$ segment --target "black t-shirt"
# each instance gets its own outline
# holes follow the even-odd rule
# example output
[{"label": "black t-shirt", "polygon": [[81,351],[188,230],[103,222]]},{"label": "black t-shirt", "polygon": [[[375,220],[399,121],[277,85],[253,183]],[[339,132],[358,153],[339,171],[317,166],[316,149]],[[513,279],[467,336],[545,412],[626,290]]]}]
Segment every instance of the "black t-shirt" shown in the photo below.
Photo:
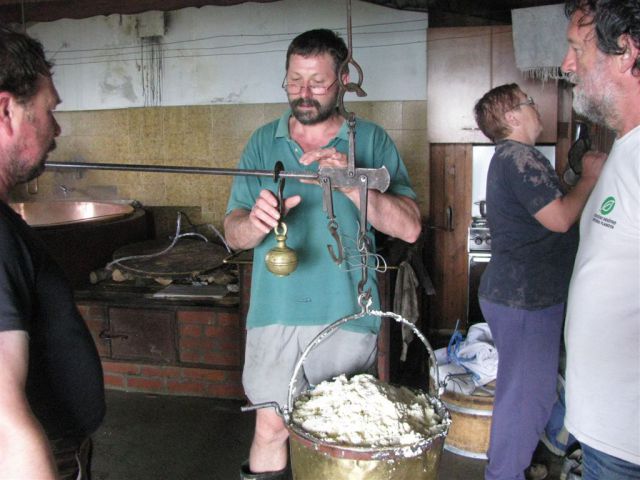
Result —
[{"label": "black t-shirt", "polygon": [[488,171],[486,194],[487,218],[492,237],[491,260],[482,276],[478,296],[489,301],[511,307],[532,310],[544,308],[565,302],[578,243],[578,229],[576,224],[565,234],[549,231],[532,216],[542,208],[563,195],[558,177],[547,158],[534,147],[511,140],[506,140],[498,143]]},{"label": "black t-shirt", "polygon": [[89,435],[97,429],[105,415],[105,402],[102,370],[99,357],[93,340],[75,305],[71,288],[62,271],[46,251],[46,248],[35,232],[6,203],[0,202],[0,331],[23,330],[29,334],[29,366],[26,385],[27,398],[34,413],[51,439]]}]

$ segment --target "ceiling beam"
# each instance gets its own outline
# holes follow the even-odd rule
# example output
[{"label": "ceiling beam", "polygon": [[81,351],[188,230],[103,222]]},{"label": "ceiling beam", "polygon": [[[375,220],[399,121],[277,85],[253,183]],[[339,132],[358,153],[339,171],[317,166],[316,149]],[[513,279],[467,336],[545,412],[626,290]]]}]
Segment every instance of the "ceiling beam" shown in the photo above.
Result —
[{"label": "ceiling beam", "polygon": [[[201,7],[207,5],[237,5],[248,0],[0,0],[0,21],[7,23],[22,23],[24,10],[24,23],[53,21],[63,18],[81,19],[99,15],[122,14],[135,14],[151,10],[170,11],[190,7]],[[429,12],[429,26],[457,26],[507,24],[511,23],[510,9],[555,4],[560,0],[364,0],[370,3],[396,9]],[[262,3],[278,1],[278,0],[249,0]]]},{"label": "ceiling beam", "polygon": [[[22,23],[22,10],[24,6],[24,22],[43,22],[57,20],[63,18],[80,19],[99,15],[122,14],[135,14],[151,10],[170,11],[190,7],[200,7],[208,5],[216,5],[227,6],[243,3],[247,0],[112,0],[25,0],[24,5],[14,0],[0,0],[0,21],[7,23]],[[251,0],[255,2],[265,3],[273,2],[278,0]]]}]

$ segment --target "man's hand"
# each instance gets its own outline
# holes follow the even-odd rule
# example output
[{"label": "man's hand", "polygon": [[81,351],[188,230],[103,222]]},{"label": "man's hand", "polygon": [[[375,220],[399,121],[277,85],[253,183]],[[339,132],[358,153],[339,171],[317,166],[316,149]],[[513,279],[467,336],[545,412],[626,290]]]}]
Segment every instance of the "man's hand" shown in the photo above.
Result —
[{"label": "man's hand", "polygon": [[[330,148],[323,148],[305,152],[298,162],[305,166],[317,162],[319,169],[324,167],[341,168],[346,169],[348,166],[348,159],[345,153],[341,153],[332,147]],[[357,187],[345,187],[335,188],[335,190],[341,191],[355,203],[358,204],[359,200],[359,195]],[[319,184],[319,180],[307,180],[301,179],[300,181],[304,183]]]},{"label": "man's hand", "polygon": [[330,148],[322,148],[305,152],[298,162],[303,165],[310,165],[313,163],[317,162],[319,168],[324,167],[346,168],[348,164],[347,156],[332,147]]},{"label": "man's hand", "polygon": [[[280,213],[278,207],[278,200],[274,193],[268,190],[262,189],[256,202],[249,213],[249,220],[254,227],[267,235],[272,229],[276,227],[280,219]],[[300,195],[297,195],[284,199],[284,203],[283,216],[292,208],[296,206],[300,203],[301,199]]]},{"label": "man's hand", "polygon": [[[234,210],[227,215],[224,221],[225,237],[230,247],[235,250],[244,250],[253,248],[260,244],[271,230],[276,227],[280,218],[277,199],[274,193],[268,190],[262,190],[256,202],[250,211],[239,209]],[[298,195],[284,199],[283,215],[300,203],[302,198]]]},{"label": "man's hand", "polygon": [[[369,188],[367,196],[367,217],[369,223],[377,230],[388,235],[401,239],[407,242],[412,243],[416,241],[421,231],[420,216],[419,209],[415,201],[407,197],[397,196],[387,193],[382,193]],[[300,158],[299,162],[304,165],[309,165],[317,161],[319,167],[348,168],[348,157],[343,153],[339,152],[334,148],[322,148],[307,152]],[[357,186],[347,188],[336,188],[360,208],[360,196]],[[306,183],[318,183],[314,180],[300,180]]]}]

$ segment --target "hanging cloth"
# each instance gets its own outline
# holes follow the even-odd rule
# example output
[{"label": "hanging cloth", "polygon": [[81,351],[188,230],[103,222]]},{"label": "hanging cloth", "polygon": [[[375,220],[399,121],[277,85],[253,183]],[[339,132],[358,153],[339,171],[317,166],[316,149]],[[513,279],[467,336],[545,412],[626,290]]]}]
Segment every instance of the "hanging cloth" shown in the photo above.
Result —
[{"label": "hanging cloth", "polygon": [[[419,317],[420,312],[417,292],[419,285],[418,279],[411,265],[406,261],[402,261],[398,267],[398,272],[395,286],[393,310],[411,323],[415,325]],[[414,336],[412,329],[406,325],[402,325],[402,350],[400,358],[402,362],[406,361],[408,347]]]},{"label": "hanging cloth", "polygon": [[512,31],[516,66],[527,77],[543,80],[562,78],[560,68],[568,47],[566,39],[566,32],[568,21],[564,13],[564,4],[517,9],[512,10]]}]

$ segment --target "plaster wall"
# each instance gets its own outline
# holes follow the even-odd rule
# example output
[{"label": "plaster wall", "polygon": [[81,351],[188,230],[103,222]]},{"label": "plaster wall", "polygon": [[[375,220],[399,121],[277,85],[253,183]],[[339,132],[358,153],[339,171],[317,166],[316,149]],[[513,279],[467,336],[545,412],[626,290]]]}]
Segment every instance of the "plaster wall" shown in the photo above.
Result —
[{"label": "plaster wall", "polygon": [[[66,19],[29,25],[27,32],[42,42],[49,56],[55,63],[55,81],[63,102],[57,110],[68,111],[154,106],[277,103],[285,100],[280,86],[284,76],[285,55],[288,44],[297,34],[312,28],[329,28],[338,32],[347,40],[346,2],[342,0],[285,0],[271,3],[246,3],[234,6],[209,6],[183,9],[165,13],[149,12],[139,15],[98,16],[80,20]],[[427,14],[397,10],[353,0],[352,19],[353,59],[362,67],[367,101],[426,100],[426,48]],[[161,27],[150,32],[163,34],[146,37],[144,25],[158,20],[159,14]],[[355,94],[347,94],[346,101],[357,101]],[[358,81],[358,75],[352,67],[352,81]]]}]

